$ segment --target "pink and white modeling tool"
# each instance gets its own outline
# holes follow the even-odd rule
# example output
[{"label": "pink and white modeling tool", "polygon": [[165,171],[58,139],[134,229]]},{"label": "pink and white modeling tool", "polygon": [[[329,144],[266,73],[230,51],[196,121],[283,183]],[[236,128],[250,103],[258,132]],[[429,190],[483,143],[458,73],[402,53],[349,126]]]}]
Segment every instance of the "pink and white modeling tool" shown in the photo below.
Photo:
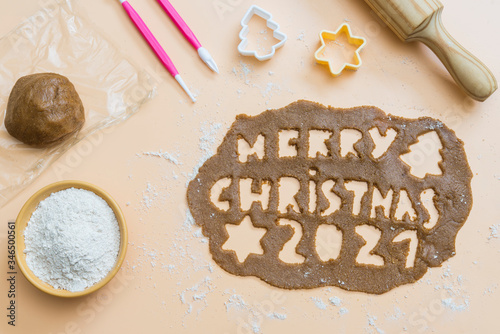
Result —
[{"label": "pink and white modeling tool", "polygon": [[192,31],[174,8],[171,3],[167,0],[157,0],[166,12],[170,18],[175,24],[185,37],[192,45],[198,52],[198,54],[210,69],[219,74],[218,68],[214,60],[210,54],[201,44],[196,37]]},{"label": "pink and white modeling tool", "polygon": [[196,101],[194,97],[181,77],[178,71],[169,57],[144,22],[138,14],[129,3],[125,0],[119,0],[125,10],[130,18],[137,28],[141,33],[155,53],[165,67],[169,72],[177,81],[194,103]]}]

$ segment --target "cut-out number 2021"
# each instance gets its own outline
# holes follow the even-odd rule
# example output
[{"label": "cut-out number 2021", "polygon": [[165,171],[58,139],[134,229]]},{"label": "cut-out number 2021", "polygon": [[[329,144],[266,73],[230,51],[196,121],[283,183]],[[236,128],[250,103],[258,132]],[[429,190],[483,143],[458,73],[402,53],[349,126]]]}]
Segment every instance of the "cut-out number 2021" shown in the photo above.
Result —
[{"label": "cut-out number 2021", "polygon": [[[365,240],[365,244],[359,249],[356,259],[356,263],[378,266],[384,266],[384,258],[373,253],[382,236],[382,231],[371,225],[364,224],[355,227],[355,232]],[[336,260],[340,253],[340,249],[339,244],[342,240],[342,231],[338,229],[335,225],[328,225],[324,224],[319,227],[316,233],[316,243],[315,245],[316,251],[322,261]],[[289,263],[294,263],[303,262],[306,258],[296,253],[293,261],[289,250],[296,250],[303,233],[298,222],[290,223],[290,220],[284,220],[278,223],[282,226],[287,225],[294,229],[294,234],[290,240],[285,243],[279,256],[282,261]],[[418,245],[418,239],[416,230],[405,230],[394,237],[392,242],[397,243],[409,240],[409,248],[406,260],[405,267],[410,268],[414,267]],[[303,261],[297,261],[300,257]]]}]

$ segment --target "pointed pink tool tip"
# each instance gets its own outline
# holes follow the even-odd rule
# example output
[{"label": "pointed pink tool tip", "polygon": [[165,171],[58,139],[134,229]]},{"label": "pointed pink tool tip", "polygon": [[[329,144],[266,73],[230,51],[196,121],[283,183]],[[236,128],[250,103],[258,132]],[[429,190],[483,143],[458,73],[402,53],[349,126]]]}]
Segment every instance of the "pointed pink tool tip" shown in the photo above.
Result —
[{"label": "pointed pink tool tip", "polygon": [[198,53],[200,57],[207,65],[211,70],[217,73],[219,73],[219,69],[218,69],[217,65],[212,57],[208,51],[204,47],[200,47],[199,49],[198,47]]}]

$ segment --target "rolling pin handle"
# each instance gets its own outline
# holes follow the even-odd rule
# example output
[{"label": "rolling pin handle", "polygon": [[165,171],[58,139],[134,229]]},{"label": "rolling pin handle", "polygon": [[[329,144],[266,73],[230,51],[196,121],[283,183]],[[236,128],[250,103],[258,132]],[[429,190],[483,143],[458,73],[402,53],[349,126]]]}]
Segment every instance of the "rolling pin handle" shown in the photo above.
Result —
[{"label": "rolling pin handle", "polygon": [[459,86],[471,97],[476,100],[481,101],[485,100],[494,93],[498,86],[496,79],[488,68],[483,63],[464,48],[447,32],[442,23],[441,18],[442,7],[426,20],[419,29],[408,37],[407,41],[418,40],[422,42],[426,45],[435,53],[445,66]]}]

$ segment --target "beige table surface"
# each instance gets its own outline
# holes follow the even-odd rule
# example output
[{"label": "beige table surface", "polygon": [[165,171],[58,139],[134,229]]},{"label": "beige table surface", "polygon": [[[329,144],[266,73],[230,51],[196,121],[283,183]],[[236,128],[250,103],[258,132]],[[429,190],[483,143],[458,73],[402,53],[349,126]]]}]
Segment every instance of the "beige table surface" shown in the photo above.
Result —
[{"label": "beige table surface", "polygon": [[[500,238],[495,232],[500,223],[500,156],[499,152],[500,96],[498,92],[483,103],[474,102],[461,93],[436,57],[421,45],[403,43],[375,17],[364,1],[330,0],[306,1],[260,1],[254,2],[270,11],[288,37],[285,46],[267,63],[239,55],[236,49],[241,18],[253,2],[245,0],[171,0],[219,64],[220,74],[216,75],[207,68],[153,0],[129,2],[138,10],[165,47],[187,83],[199,97],[194,105],[163,68],[131,24],[117,1],[87,0],[80,3],[94,23],[132,59],[152,75],[157,85],[157,96],[126,122],[79,144],[64,155],[32,184],[1,209],[0,250],[0,333],[345,333],[498,333]],[[256,115],[268,108],[278,108],[300,98],[340,107],[374,105],[391,114],[408,117],[430,116],[440,119],[449,125],[463,141],[474,176],[472,183],[474,206],[456,241],[456,256],[445,262],[441,268],[431,268],[418,283],[402,286],[380,296],[345,291],[336,287],[289,291],[279,290],[253,277],[245,278],[234,276],[221,269],[211,258],[206,240],[187,218],[186,185],[198,165],[214,152],[238,113]],[[122,270],[105,289],[86,297],[66,300],[46,295],[30,285],[20,272],[16,277],[16,327],[7,326],[7,221],[15,218],[23,203],[39,188],[62,179],[77,179],[95,183],[109,192],[123,208],[129,227],[129,248]],[[444,0],[443,21],[452,35],[477,56],[500,78],[500,46],[498,42],[500,2],[491,0]],[[367,37],[368,43],[361,54],[364,63],[360,70],[333,78],[325,67],[315,64],[313,53],[319,46],[318,32],[323,29],[335,29],[346,20],[351,24],[354,34]],[[0,34],[6,33],[37,10],[44,2],[20,0],[2,3]],[[144,152],[167,152],[177,159],[177,164]]]}]

